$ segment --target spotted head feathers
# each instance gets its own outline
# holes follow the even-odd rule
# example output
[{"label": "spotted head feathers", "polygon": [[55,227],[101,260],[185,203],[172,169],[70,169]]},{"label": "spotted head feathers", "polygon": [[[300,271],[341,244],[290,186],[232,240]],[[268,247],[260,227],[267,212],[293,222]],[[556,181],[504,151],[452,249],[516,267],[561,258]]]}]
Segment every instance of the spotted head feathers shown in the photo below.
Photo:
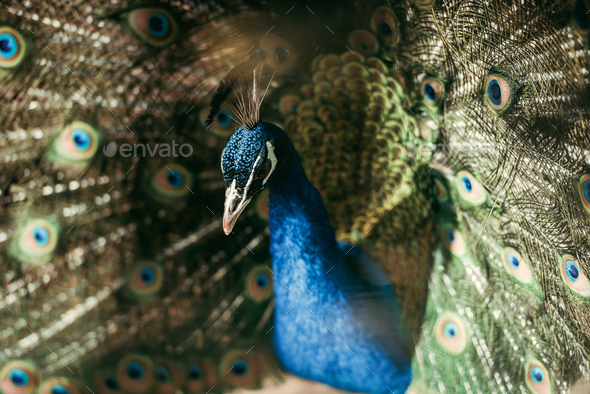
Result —
[{"label": "spotted head feathers", "polygon": [[258,121],[252,128],[241,127],[231,137],[222,154],[221,166],[224,178],[226,193],[224,212],[224,231],[229,234],[239,216],[253,197],[263,190],[277,174],[289,157],[293,149],[289,139],[281,129],[270,123]]}]

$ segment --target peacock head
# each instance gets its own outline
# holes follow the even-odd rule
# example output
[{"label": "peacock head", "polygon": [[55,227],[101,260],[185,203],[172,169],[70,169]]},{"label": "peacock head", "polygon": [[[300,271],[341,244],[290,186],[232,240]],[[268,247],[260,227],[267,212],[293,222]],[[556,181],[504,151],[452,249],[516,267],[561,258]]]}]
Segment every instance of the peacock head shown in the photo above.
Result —
[{"label": "peacock head", "polygon": [[289,157],[291,152],[291,144],[284,131],[272,124],[264,122],[257,122],[251,129],[240,127],[232,136],[222,153],[221,166],[226,186],[223,225],[224,231],[226,235],[231,232],[239,216],[244,210],[253,197],[270,184]]}]

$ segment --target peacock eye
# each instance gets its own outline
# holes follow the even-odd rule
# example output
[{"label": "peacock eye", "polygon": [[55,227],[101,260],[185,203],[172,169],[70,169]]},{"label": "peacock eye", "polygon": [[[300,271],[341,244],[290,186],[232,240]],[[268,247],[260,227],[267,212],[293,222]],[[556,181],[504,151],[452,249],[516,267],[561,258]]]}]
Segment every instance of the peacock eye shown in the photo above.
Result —
[{"label": "peacock eye", "polygon": [[134,394],[144,393],[149,391],[155,382],[154,366],[150,359],[146,357],[138,355],[130,355],[123,358],[119,363],[117,369],[117,374],[118,380],[123,391]]},{"label": "peacock eye", "polygon": [[297,104],[300,102],[301,98],[296,95],[289,94],[282,97],[279,102],[279,110],[282,115],[286,116],[289,114],[293,114],[297,112]]},{"label": "peacock eye", "polygon": [[156,367],[155,371],[158,382],[165,383],[169,382],[171,381],[171,377],[170,373],[166,367],[160,365]]},{"label": "peacock eye", "polygon": [[99,134],[95,129],[86,123],[78,121],[75,121],[64,128],[62,132],[55,142],[55,149],[62,159],[79,162],[87,160],[93,157],[98,148]]},{"label": "peacock eye", "polygon": [[213,386],[218,386],[218,381],[216,372],[216,368],[212,361],[204,359],[206,360],[194,360],[188,364],[188,367],[186,372],[187,376],[186,388],[189,393],[198,393],[205,392]]},{"label": "peacock eye", "polygon": [[348,41],[351,46],[352,50],[358,52],[364,56],[370,56],[376,53],[379,49],[379,45],[377,40],[375,36],[369,32],[365,30],[357,30],[350,33],[348,37]]},{"label": "peacock eye", "polygon": [[12,28],[7,26],[0,26],[0,68],[12,68],[18,66],[23,60],[26,50],[26,44],[22,35]]},{"label": "peacock eye", "polygon": [[396,42],[398,38],[398,26],[396,17],[392,10],[388,7],[380,6],[374,12],[370,22],[372,31],[376,34],[378,38],[385,42],[392,43]]},{"label": "peacock eye", "polygon": [[92,383],[94,391],[100,394],[112,394],[120,391],[119,385],[116,379],[112,374],[112,370],[100,370],[94,374],[92,378]]},{"label": "peacock eye", "polygon": [[452,253],[458,256],[463,256],[466,252],[466,248],[465,243],[460,232],[456,228],[452,226],[445,226],[443,229],[443,240],[445,244],[449,247]]},{"label": "peacock eye", "polygon": [[445,336],[449,338],[454,338],[459,335],[459,327],[456,323],[452,322],[447,322],[443,329],[443,331]]},{"label": "peacock eye", "polygon": [[255,386],[261,380],[268,369],[268,365],[262,356],[258,353],[242,351],[232,351],[225,355],[220,365],[220,375],[226,382],[235,387],[248,388]]},{"label": "peacock eye", "polygon": [[258,180],[263,179],[269,174],[270,170],[271,167],[269,162],[266,162],[261,165],[261,166],[257,171],[254,180]]},{"label": "peacock eye", "polygon": [[521,282],[529,284],[532,283],[533,279],[532,273],[527,263],[523,259],[521,255],[513,248],[505,248],[503,252],[503,258],[504,266],[508,273],[514,277]]},{"label": "peacock eye", "polygon": [[455,354],[461,353],[465,348],[467,344],[467,334],[462,320],[458,315],[448,312],[440,316],[436,322],[434,328],[436,337],[440,345],[449,352]]},{"label": "peacock eye", "polygon": [[[236,129],[236,125],[233,121],[233,115],[232,111],[226,108],[222,108],[215,117],[213,122],[210,127],[210,131],[215,134],[221,137],[230,137],[234,133]],[[204,124],[210,111],[210,107],[206,107],[201,110],[200,116],[201,124]]]},{"label": "peacock eye", "polygon": [[581,34],[586,34],[590,29],[590,19],[589,10],[586,4],[586,0],[575,0],[572,13],[574,22],[577,29]]},{"label": "peacock eye", "polygon": [[481,185],[470,172],[463,170],[457,173],[456,178],[457,187],[460,195],[464,200],[474,205],[479,205],[486,201],[486,193]]},{"label": "peacock eye", "polygon": [[192,176],[185,168],[179,165],[170,163],[161,168],[154,177],[152,181],[152,186],[157,193],[165,197],[179,198],[190,194],[190,187],[192,183]]},{"label": "peacock eye", "polygon": [[120,390],[119,389],[119,386],[117,381],[116,380],[113,376],[108,376],[104,378],[104,382],[105,386],[111,390],[116,391]]},{"label": "peacock eye", "polygon": [[539,367],[536,366],[532,368],[530,373],[531,379],[534,383],[538,384],[542,383],[545,378],[545,374],[543,370]]},{"label": "peacock eye", "polygon": [[259,288],[264,290],[264,289],[268,288],[269,284],[269,280],[266,274],[258,274],[256,278],[256,286]]},{"label": "peacock eye", "polygon": [[243,360],[239,359],[232,361],[230,372],[237,376],[243,376],[247,374],[249,369],[248,364]]},{"label": "peacock eye", "polygon": [[129,24],[135,33],[143,40],[149,44],[156,47],[162,47],[170,44],[176,38],[178,31],[177,23],[171,14],[167,10],[159,8],[142,8],[131,11],[128,15],[127,18]]},{"label": "peacock eye", "polygon": [[219,126],[223,128],[226,128],[231,125],[232,121],[231,115],[230,115],[229,111],[225,110],[221,110],[216,116],[216,120]]},{"label": "peacock eye", "polygon": [[177,189],[181,188],[184,182],[183,177],[178,171],[171,170],[167,173],[166,177],[166,181],[169,187],[173,189]]},{"label": "peacock eye", "polygon": [[50,256],[50,252],[54,249],[57,244],[59,231],[56,225],[44,219],[33,219],[26,224],[20,232],[17,239],[19,248],[22,255],[18,257],[23,261],[35,264],[43,261]]},{"label": "peacock eye", "polygon": [[561,270],[562,276],[568,286],[577,293],[585,297],[590,297],[590,283],[589,281],[583,272],[577,260],[572,255],[566,255],[562,258],[561,265]]},{"label": "peacock eye", "polygon": [[38,374],[36,368],[32,365],[26,362],[20,361],[12,361],[4,366],[0,371],[0,391],[5,394],[29,394],[33,392],[37,385],[39,380]]},{"label": "peacock eye", "polygon": [[39,390],[39,394],[80,394],[80,391],[77,385],[70,381],[66,379],[62,378],[55,378],[45,382],[40,386]]},{"label": "peacock eye", "polygon": [[252,269],[246,277],[246,281],[247,293],[250,298],[256,301],[260,301],[268,299],[273,295],[273,280],[271,272],[264,266],[260,266]]},{"label": "peacock eye", "polygon": [[437,200],[440,202],[447,202],[449,199],[448,191],[446,185],[440,180],[435,178],[434,180],[436,188],[437,188]]},{"label": "peacock eye", "polygon": [[435,79],[431,78],[427,78],[423,80],[421,87],[421,92],[424,99],[425,103],[433,107],[437,107],[441,103],[441,99],[443,96],[444,91],[443,86],[441,82]]},{"label": "peacock eye", "polygon": [[155,366],[156,364],[155,371],[157,382],[157,386],[154,393],[163,394],[171,394],[180,390],[186,379],[185,375],[180,364],[168,359],[162,359],[158,358],[154,360]]},{"label": "peacock eye", "polygon": [[529,361],[526,366],[526,381],[527,385],[534,393],[541,394],[549,394],[551,391],[551,385],[549,380],[549,376],[546,368],[540,362],[536,361]]},{"label": "peacock eye", "polygon": [[579,194],[585,209],[589,212],[590,212],[590,175],[586,174],[580,178],[579,187]]},{"label": "peacock eye", "polygon": [[51,394],[70,394],[69,390],[65,387],[62,385],[56,384],[51,387]]},{"label": "peacock eye", "polygon": [[145,296],[153,295],[161,289],[163,282],[163,269],[158,265],[151,262],[142,262],[133,267],[132,273],[131,289],[136,295]]},{"label": "peacock eye", "polygon": [[486,80],[485,87],[485,100],[491,108],[498,112],[500,112],[507,108],[512,100],[511,97],[513,96],[511,92],[512,89],[510,83],[504,78],[498,75],[491,74]]},{"label": "peacock eye", "polygon": [[267,57],[266,62],[274,69],[285,69],[292,65],[296,60],[297,54],[292,44],[277,35],[269,34],[261,38],[260,47],[267,51],[271,55]]},{"label": "peacock eye", "polygon": [[189,368],[189,379],[192,380],[202,380],[203,378],[203,374],[200,367],[196,365],[191,365]]}]

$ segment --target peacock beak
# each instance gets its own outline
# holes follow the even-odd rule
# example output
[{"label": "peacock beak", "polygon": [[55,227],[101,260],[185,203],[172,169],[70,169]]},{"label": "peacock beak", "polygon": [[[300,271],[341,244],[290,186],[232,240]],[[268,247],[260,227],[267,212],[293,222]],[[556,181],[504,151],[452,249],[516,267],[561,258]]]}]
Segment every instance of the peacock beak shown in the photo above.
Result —
[{"label": "peacock beak", "polygon": [[238,192],[235,186],[236,181],[234,180],[229,188],[226,189],[226,193],[224,206],[223,227],[225,234],[228,235],[232,230],[237,220],[252,198],[246,198],[246,196],[241,196]]}]

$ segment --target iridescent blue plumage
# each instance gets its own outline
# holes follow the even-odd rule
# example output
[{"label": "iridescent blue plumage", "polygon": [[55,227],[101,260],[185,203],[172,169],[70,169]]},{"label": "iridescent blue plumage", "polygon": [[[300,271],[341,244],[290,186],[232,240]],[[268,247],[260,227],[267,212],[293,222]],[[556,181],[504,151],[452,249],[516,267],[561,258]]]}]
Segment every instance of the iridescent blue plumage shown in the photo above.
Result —
[{"label": "iridescent blue plumage", "polygon": [[355,265],[348,264],[336,240],[319,192],[307,179],[295,149],[284,132],[272,124],[260,122],[251,129],[239,128],[231,138],[222,155],[222,168],[227,189],[224,222],[226,233],[231,231],[237,217],[251,198],[266,186],[270,188],[269,199],[272,266],[274,274],[275,306],[274,347],[279,360],[287,370],[302,377],[323,382],[338,388],[354,391],[376,393],[404,392],[411,380],[410,359],[404,347],[403,328],[397,305],[388,281],[380,281],[379,269],[362,253],[353,250]]}]

